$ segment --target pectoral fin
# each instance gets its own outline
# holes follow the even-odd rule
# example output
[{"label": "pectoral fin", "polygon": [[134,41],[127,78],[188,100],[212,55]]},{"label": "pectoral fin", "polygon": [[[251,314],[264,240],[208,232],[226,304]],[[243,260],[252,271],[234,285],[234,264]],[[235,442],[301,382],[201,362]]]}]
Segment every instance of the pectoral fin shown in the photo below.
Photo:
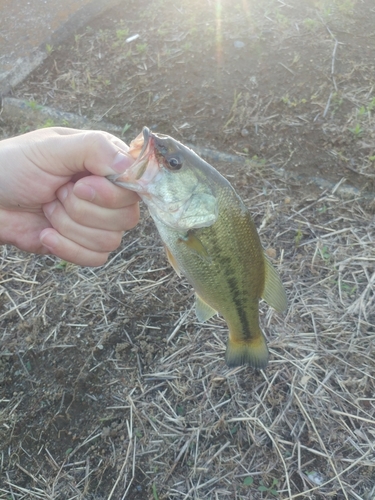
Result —
[{"label": "pectoral fin", "polygon": [[181,236],[178,240],[178,242],[184,245],[185,245],[191,250],[196,253],[202,258],[205,260],[210,260],[209,255],[206,249],[198,237],[191,231],[190,231],[185,235],[187,236]]},{"label": "pectoral fin", "polygon": [[281,312],[285,310],[287,306],[287,299],[285,291],[279,276],[277,272],[270,261],[266,255],[264,255],[265,263],[265,284],[263,292],[262,297],[269,305],[273,307],[276,311]]},{"label": "pectoral fin", "polygon": [[210,306],[204,301],[196,294],[196,315],[198,319],[201,323],[206,321],[216,314],[217,314],[217,311]]}]

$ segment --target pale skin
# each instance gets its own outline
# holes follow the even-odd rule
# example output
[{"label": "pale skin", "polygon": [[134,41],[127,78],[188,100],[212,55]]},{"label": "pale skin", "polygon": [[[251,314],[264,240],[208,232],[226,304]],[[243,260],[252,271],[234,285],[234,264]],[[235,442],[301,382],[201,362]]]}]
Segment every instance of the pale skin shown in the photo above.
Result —
[{"label": "pale skin", "polygon": [[128,147],[123,141],[108,133],[97,131],[85,131],[66,128],[54,127],[34,131],[20,136],[0,141],[0,244],[9,244],[31,253],[50,254],[82,266],[99,266],[105,263],[110,252],[119,246],[124,232],[134,227],[139,219],[138,194],[114,185],[105,176],[125,171],[134,161],[128,153]]}]

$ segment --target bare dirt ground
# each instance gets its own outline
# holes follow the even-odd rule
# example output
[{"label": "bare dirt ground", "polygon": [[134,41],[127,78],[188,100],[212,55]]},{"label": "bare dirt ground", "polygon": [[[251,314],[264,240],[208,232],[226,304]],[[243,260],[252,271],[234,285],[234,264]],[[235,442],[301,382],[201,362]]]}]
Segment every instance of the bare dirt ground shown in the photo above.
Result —
[{"label": "bare dirt ground", "polygon": [[[194,316],[192,290],[168,265],[151,220],[145,210],[139,227],[125,235],[122,246],[101,269],[84,269],[49,257],[31,256],[3,246],[0,256],[0,499],[251,499],[284,498],[372,500],[375,496],[375,297],[375,265],[373,204],[375,147],[374,110],[375,8],[371,0],[213,1],[126,1],[60,47],[50,47],[50,58],[12,94],[29,102],[30,108],[46,105],[121,125],[126,141],[135,137],[144,125],[192,144],[244,157],[242,163],[215,161],[214,165],[232,182],[254,216],[264,246],[274,257],[289,296],[289,310],[283,317],[261,304],[261,321],[273,356],[265,372],[245,367],[231,371],[223,364],[227,329],[221,317],[200,325]],[[54,122],[3,123],[2,137]],[[338,196],[337,184],[356,186],[360,196],[350,200]],[[324,177],[337,187],[321,190],[307,178]]]}]

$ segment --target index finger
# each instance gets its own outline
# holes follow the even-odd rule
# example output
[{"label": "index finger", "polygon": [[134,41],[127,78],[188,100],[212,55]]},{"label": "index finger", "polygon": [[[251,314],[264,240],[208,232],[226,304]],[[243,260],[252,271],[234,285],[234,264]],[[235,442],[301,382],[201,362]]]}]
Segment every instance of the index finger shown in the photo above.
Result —
[{"label": "index finger", "polygon": [[[101,131],[78,131],[74,129],[67,129],[60,127],[53,127],[43,131],[43,140],[34,143],[33,148],[36,154],[37,159],[40,155],[48,162],[42,162],[48,172],[55,175],[64,176],[71,176],[80,172],[89,172],[95,175],[105,176],[123,172],[134,163],[134,159],[128,153],[129,148],[123,141],[109,133]],[[34,132],[30,132],[30,139]]]},{"label": "index finger", "polygon": [[141,200],[138,195],[133,191],[117,186],[105,178],[93,175],[82,178],[76,182],[73,188],[73,193],[76,197],[93,203],[101,207],[115,209],[122,208],[136,203]]}]

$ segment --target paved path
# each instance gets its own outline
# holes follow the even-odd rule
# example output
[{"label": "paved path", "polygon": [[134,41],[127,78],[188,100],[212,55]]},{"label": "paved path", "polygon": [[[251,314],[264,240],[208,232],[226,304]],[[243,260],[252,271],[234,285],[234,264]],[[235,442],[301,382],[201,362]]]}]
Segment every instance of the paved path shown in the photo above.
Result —
[{"label": "paved path", "polygon": [[60,43],[67,37],[73,34],[77,29],[88,24],[90,20],[122,0],[0,0],[0,95],[8,93],[12,86],[16,85],[26,78],[47,56],[47,45],[54,46]]}]

